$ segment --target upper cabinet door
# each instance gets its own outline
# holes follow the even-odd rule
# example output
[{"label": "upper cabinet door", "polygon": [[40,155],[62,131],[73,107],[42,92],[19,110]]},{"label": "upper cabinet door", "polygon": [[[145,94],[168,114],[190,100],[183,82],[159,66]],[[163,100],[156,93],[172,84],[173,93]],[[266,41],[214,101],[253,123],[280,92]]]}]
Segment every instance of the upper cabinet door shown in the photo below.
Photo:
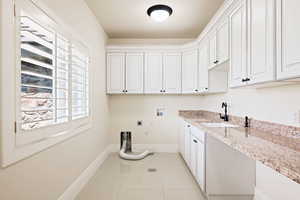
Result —
[{"label": "upper cabinet door", "polygon": [[164,77],[164,85],[163,87],[164,93],[173,94],[177,94],[181,93],[181,53],[166,53],[168,54],[164,54],[164,72],[163,70]]},{"label": "upper cabinet door", "polygon": [[209,41],[209,69],[212,68],[217,65],[219,61],[217,59],[217,35],[215,31],[214,30],[211,34]]},{"label": "upper cabinet door", "polygon": [[218,64],[222,63],[228,60],[229,58],[229,26],[228,19],[227,19],[218,27],[217,32],[217,58]]},{"label": "upper cabinet door", "polygon": [[125,87],[126,93],[133,94],[139,94],[143,93],[143,85],[144,67],[144,63],[143,54],[141,53],[127,53],[126,56],[126,85]]},{"label": "upper cabinet door", "polygon": [[155,94],[162,93],[163,87],[163,57],[162,53],[146,53],[145,56],[145,93]]},{"label": "upper cabinet door", "polygon": [[[248,78],[250,79],[247,83],[252,84],[262,82],[271,81],[275,79],[275,15],[275,0],[248,0],[248,26],[248,54]],[[300,56],[298,55],[299,60],[300,62]],[[298,46],[298,50],[300,50]]]},{"label": "upper cabinet door", "polygon": [[247,77],[247,58],[246,51],[247,53],[246,40],[246,35],[247,37],[246,28],[246,5],[245,1],[242,0],[232,13],[231,12],[230,19],[230,85],[231,87],[235,87],[243,85],[247,84],[246,83],[246,82],[242,80]]},{"label": "upper cabinet door", "polygon": [[182,93],[198,93],[198,50],[196,49],[194,50],[188,51],[183,53],[182,58]]},{"label": "upper cabinet door", "polygon": [[209,45],[207,41],[200,46],[199,51],[199,76],[198,74],[199,80],[199,87],[198,85],[199,92],[208,92],[209,83],[208,82],[208,75],[209,57]]},{"label": "upper cabinet door", "polygon": [[299,24],[300,14],[299,8],[300,8],[300,0],[277,0],[277,44],[277,78],[282,79],[291,78],[300,76],[300,32],[300,28]]},{"label": "upper cabinet door", "polygon": [[123,93],[125,89],[125,54],[123,53],[108,53],[107,56],[107,93],[112,94]]}]

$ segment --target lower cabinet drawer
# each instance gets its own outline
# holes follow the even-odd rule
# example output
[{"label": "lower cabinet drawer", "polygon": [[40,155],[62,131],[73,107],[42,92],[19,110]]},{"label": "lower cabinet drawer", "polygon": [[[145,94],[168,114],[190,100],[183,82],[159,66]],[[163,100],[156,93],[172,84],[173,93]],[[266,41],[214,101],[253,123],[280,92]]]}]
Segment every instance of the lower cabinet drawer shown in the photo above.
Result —
[{"label": "lower cabinet drawer", "polygon": [[205,142],[205,132],[196,127],[192,126],[191,127],[191,134],[195,137],[200,141],[203,143]]}]

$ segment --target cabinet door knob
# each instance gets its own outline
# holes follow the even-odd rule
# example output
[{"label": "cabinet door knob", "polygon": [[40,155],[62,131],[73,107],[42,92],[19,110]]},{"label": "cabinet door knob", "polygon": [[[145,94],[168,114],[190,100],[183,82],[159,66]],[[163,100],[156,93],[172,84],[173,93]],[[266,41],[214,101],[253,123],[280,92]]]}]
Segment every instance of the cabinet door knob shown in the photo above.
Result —
[{"label": "cabinet door knob", "polygon": [[163,92],[163,90],[160,90],[160,92]]},{"label": "cabinet door knob", "polygon": [[242,82],[247,82],[251,80],[250,78],[246,78],[242,79]]},{"label": "cabinet door knob", "polygon": [[198,141],[194,139],[193,141],[194,143],[198,143]]},{"label": "cabinet door knob", "polygon": [[198,89],[195,89],[196,92],[198,92]]},{"label": "cabinet door knob", "polygon": [[205,90],[208,90],[208,88],[205,88]]}]

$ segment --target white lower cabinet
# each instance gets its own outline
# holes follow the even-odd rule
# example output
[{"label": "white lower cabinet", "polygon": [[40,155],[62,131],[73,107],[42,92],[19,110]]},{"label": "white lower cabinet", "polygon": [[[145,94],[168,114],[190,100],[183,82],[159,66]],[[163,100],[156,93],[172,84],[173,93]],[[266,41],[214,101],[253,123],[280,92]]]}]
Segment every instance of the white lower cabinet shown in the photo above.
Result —
[{"label": "white lower cabinet", "polygon": [[191,154],[190,156],[191,150],[191,140],[190,142],[191,138],[190,129],[191,125],[187,124],[185,124],[184,127],[184,157],[185,161],[190,168],[191,164]]},{"label": "white lower cabinet", "polygon": [[185,130],[186,122],[182,120],[180,126],[179,136],[178,138],[179,148],[179,152],[184,159],[185,155]]},{"label": "white lower cabinet", "polygon": [[191,170],[192,174],[196,177],[197,173],[197,162],[198,146],[199,140],[192,135],[191,136],[190,138],[191,142],[190,140],[191,148],[191,153],[190,151],[191,159],[190,157],[191,163]]},{"label": "white lower cabinet", "polygon": [[[180,149],[184,149],[184,152],[180,152],[183,157],[187,165],[190,169],[194,177],[199,184],[200,188],[204,191],[206,190],[205,187],[205,133],[185,122],[183,122],[180,135],[180,140],[185,140],[183,141],[179,141],[180,143]],[[184,144],[184,148],[182,147]]]},{"label": "white lower cabinet", "polygon": [[180,152],[184,159],[187,165],[201,189],[209,199],[216,196],[239,196],[244,199],[250,199],[254,196],[255,180],[255,161],[249,158],[245,155],[237,151],[215,138],[206,135],[206,133],[199,128],[192,125],[184,121],[181,128],[180,139],[179,143],[181,151]]},{"label": "white lower cabinet", "polygon": [[204,141],[199,140],[198,138],[193,135],[191,135],[191,171],[199,185],[203,192],[204,191],[205,193],[205,146]]},{"label": "white lower cabinet", "polygon": [[204,192],[206,191],[205,182],[205,149],[205,143],[200,141],[199,140],[197,147],[197,156],[196,154],[197,160],[197,166],[196,179],[202,190]]},{"label": "white lower cabinet", "polygon": [[[231,196],[237,195],[245,197],[244,199],[251,199],[254,194],[255,186],[255,161],[224,143],[213,137],[207,137],[206,142],[206,192],[207,196],[214,196],[218,195]],[[226,133],[230,136],[230,130]]]}]

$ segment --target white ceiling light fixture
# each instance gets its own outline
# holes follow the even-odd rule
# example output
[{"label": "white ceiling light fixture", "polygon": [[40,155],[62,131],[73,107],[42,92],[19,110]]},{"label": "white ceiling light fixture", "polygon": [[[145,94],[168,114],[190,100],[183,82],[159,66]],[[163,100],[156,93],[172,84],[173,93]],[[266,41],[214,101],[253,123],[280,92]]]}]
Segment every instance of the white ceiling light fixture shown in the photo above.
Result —
[{"label": "white ceiling light fixture", "polygon": [[148,8],[147,12],[148,16],[150,16],[154,21],[161,22],[165,21],[173,12],[172,8],[166,5],[161,5],[160,3],[159,5],[155,5]]}]

